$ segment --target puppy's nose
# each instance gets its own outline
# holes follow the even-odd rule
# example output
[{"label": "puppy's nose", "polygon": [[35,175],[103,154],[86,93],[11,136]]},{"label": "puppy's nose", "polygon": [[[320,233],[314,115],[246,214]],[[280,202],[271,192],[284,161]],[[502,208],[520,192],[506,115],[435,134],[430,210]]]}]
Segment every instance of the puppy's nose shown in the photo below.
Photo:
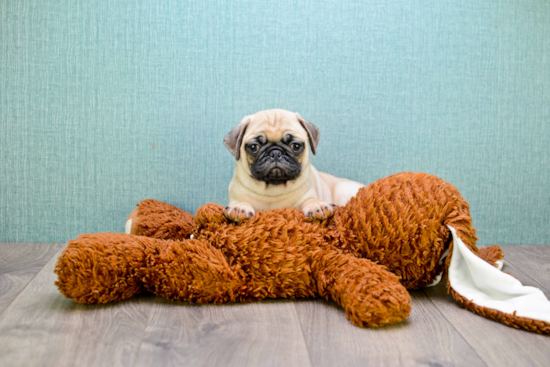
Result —
[{"label": "puppy's nose", "polygon": [[278,149],[274,149],[270,151],[269,154],[270,157],[275,160],[279,160],[282,156],[282,152]]}]

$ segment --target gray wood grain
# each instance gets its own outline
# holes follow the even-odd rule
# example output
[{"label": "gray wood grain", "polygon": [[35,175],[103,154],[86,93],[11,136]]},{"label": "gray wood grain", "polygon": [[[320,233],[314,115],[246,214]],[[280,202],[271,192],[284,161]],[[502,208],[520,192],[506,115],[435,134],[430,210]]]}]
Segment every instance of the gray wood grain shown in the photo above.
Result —
[{"label": "gray wood grain", "polygon": [[[423,290],[447,320],[462,336],[488,366],[550,366],[550,337],[508,327],[504,325],[484,318],[461,308],[451,296],[446,294],[446,287],[444,283],[432,288],[427,288]],[[505,255],[505,264],[503,271],[507,272],[514,276],[524,284],[539,287],[537,283],[531,276],[531,269],[545,268],[544,260],[549,247],[539,254],[539,260],[533,259],[529,268],[525,268],[519,273],[516,266],[511,266],[510,262],[516,262],[515,257],[509,256],[511,252],[508,247],[504,247]],[[541,288],[546,293],[548,297],[548,290]],[[537,246],[529,246],[530,249]]]},{"label": "gray wood grain", "polygon": [[25,287],[64,244],[60,243],[0,243],[0,314],[7,308]]},{"label": "gray wood grain", "polygon": [[107,305],[80,305],[60,294],[54,284],[57,276],[52,272],[60,250],[44,267],[3,313],[0,317],[0,366],[132,366],[135,360],[151,307],[150,297],[139,297],[123,302]]},{"label": "gray wood grain", "polygon": [[269,300],[255,303],[216,305],[195,305],[163,301],[159,301],[153,309],[148,327],[145,333],[136,366],[309,366],[310,362],[297,315],[293,302],[288,300]]},{"label": "gray wood grain", "polygon": [[411,292],[413,299],[413,309],[408,319],[398,324],[372,329],[355,327],[346,319],[344,311],[335,303],[319,300],[306,300],[295,302],[312,361],[313,366],[472,366],[486,366],[472,349],[462,338],[450,324],[446,322],[438,310],[424,294],[417,292]]},{"label": "gray wood grain", "polygon": [[[543,287],[547,290],[550,290],[550,245],[511,245],[509,246],[501,246],[505,254],[505,263],[508,263],[518,270],[529,275],[534,282],[533,286]],[[508,271],[513,275],[516,276],[512,270]],[[546,292],[547,297],[550,296]]]}]

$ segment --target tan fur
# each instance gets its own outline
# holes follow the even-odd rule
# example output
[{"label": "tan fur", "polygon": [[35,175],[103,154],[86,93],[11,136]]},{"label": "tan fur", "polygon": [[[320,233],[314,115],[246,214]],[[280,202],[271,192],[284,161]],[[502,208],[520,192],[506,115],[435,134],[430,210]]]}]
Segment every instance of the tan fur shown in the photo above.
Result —
[{"label": "tan fur", "polygon": [[350,198],[356,194],[358,189],[365,185],[349,180],[335,177],[331,175],[317,171],[310,163],[310,149],[306,149],[299,160],[302,166],[302,172],[298,178],[280,185],[269,185],[252,177],[250,167],[252,161],[248,159],[244,146],[253,139],[262,134],[268,141],[281,141],[286,134],[290,133],[301,140],[307,147],[311,148],[309,135],[300,122],[301,117],[295,113],[279,109],[259,111],[255,115],[246,116],[239,125],[247,126],[240,147],[240,152],[232,180],[229,186],[229,204],[224,213],[230,219],[237,221],[248,218],[247,213],[253,213],[257,210],[265,210],[289,207],[301,209],[306,215],[310,213],[318,219],[324,219],[332,215],[334,208],[332,204],[345,205]]}]

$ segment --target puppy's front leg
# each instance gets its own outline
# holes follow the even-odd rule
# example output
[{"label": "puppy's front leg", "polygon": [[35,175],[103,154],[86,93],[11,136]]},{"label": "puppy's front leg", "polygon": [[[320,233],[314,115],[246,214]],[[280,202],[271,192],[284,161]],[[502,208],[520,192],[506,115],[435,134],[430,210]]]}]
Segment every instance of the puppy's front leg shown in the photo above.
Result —
[{"label": "puppy's front leg", "polygon": [[334,204],[328,203],[324,201],[320,200],[316,198],[310,198],[305,200],[301,207],[303,212],[306,217],[311,217],[316,219],[323,220],[332,216],[337,206]]},{"label": "puppy's front leg", "polygon": [[249,203],[243,202],[238,202],[229,205],[225,208],[223,212],[226,218],[232,221],[238,222],[252,217],[256,214],[253,208]]}]

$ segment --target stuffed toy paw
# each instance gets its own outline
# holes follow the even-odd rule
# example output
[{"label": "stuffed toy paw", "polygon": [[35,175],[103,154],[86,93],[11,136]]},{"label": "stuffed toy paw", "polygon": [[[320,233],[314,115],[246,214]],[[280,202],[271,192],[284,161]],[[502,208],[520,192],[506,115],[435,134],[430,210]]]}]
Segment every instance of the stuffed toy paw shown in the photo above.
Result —
[{"label": "stuffed toy paw", "polygon": [[437,284],[445,270],[449,272],[448,280],[452,295],[469,310],[512,326],[550,334],[550,304],[539,289],[524,286],[497,268],[504,255],[497,246],[479,250],[475,247],[476,238],[467,203],[455,187],[432,175],[400,172],[362,188],[345,206],[336,209],[333,217],[321,222],[304,217],[301,211],[290,208],[258,212],[250,219],[236,223],[227,221],[220,205],[208,204],[200,208],[194,216],[171,205],[152,200],[142,201],[130,216],[126,226],[127,234],[104,233],[83,235],[69,243],[59,259],[55,271],[58,275],[57,286],[64,295],[82,303],[102,303],[122,300],[145,290],[172,300],[203,303],[240,302],[274,298],[322,297],[333,300],[343,307],[349,320],[356,326],[373,327],[396,323],[406,318],[412,309],[408,290]]}]

